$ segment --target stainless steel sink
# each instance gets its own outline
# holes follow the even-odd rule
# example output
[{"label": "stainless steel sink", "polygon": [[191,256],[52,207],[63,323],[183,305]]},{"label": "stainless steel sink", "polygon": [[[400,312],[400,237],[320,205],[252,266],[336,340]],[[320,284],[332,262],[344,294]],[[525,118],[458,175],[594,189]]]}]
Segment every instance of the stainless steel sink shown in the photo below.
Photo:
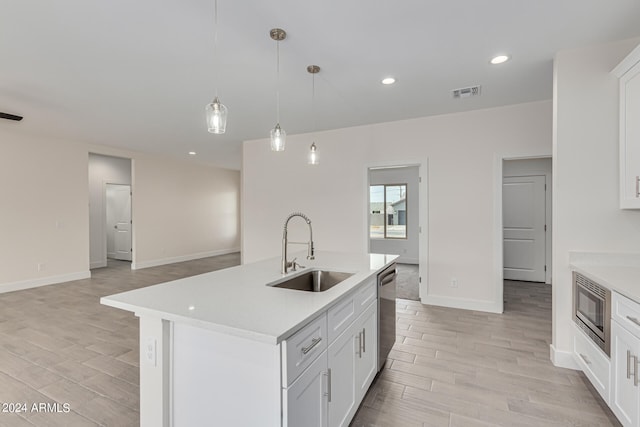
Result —
[{"label": "stainless steel sink", "polygon": [[312,292],[322,292],[329,289],[352,276],[354,273],[348,273],[323,270],[311,270],[304,273],[287,279],[281,282],[276,283],[270,286],[282,288]]}]

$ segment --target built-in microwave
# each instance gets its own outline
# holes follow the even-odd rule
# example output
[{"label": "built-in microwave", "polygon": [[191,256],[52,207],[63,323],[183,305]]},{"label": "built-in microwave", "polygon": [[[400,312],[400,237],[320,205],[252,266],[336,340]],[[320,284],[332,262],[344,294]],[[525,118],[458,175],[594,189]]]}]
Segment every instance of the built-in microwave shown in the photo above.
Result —
[{"label": "built-in microwave", "polygon": [[573,272],[573,317],[575,322],[585,333],[597,345],[608,355],[610,355],[610,328],[611,292],[607,289],[577,272]]}]

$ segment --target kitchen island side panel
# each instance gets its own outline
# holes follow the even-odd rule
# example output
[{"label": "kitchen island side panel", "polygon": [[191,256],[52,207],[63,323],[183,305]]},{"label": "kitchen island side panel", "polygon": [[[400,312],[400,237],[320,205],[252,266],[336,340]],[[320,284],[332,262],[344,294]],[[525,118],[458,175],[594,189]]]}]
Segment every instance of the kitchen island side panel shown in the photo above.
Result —
[{"label": "kitchen island side panel", "polygon": [[172,375],[173,425],[179,426],[230,425],[281,426],[280,365],[280,346],[246,339],[175,322],[172,331]]}]

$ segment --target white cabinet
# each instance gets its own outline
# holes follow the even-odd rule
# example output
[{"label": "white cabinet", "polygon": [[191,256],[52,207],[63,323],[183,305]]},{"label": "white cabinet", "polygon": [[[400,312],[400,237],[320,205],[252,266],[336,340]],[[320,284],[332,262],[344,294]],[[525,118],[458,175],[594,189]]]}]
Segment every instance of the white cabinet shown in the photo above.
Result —
[{"label": "white cabinet", "polygon": [[369,307],[362,315],[357,323],[359,339],[358,342],[360,349],[356,363],[356,394],[359,402],[363,399],[377,372],[377,351],[378,347],[377,338],[377,304],[373,303]]},{"label": "white cabinet", "polygon": [[620,123],[619,137],[620,141],[619,155],[620,159],[620,209],[640,209],[640,46],[638,46],[612,71],[620,80],[620,105],[619,109]]},{"label": "white cabinet", "polygon": [[329,370],[329,426],[348,426],[377,372],[377,305],[375,298],[364,311],[350,326],[343,334],[330,344],[328,360]]},{"label": "white cabinet", "polygon": [[326,312],[319,316],[282,343],[282,378],[283,426],[295,427],[300,426],[348,426],[373,380],[377,372],[377,288],[375,279],[364,283],[348,295],[340,299]]},{"label": "white cabinet", "polygon": [[574,325],[574,357],[577,363],[606,403],[608,404],[610,400],[610,394],[611,362],[605,353],[597,346],[593,342],[577,325]]},{"label": "white cabinet", "polygon": [[357,408],[356,401],[356,393],[355,380],[356,372],[357,344],[353,331],[356,329],[352,326],[329,346],[329,385],[328,389],[329,397],[328,409],[329,413],[329,424],[333,426],[348,425],[350,419]]},{"label": "white cabinet", "polygon": [[639,304],[613,291],[612,296],[612,343],[613,387],[610,407],[624,426],[640,426],[640,319],[640,304]]},{"label": "white cabinet", "polygon": [[[290,387],[283,389],[283,426],[328,427],[327,408],[328,397],[327,394],[327,353],[325,350]],[[246,409],[250,410],[250,406]]]},{"label": "white cabinet", "polygon": [[640,418],[640,390],[638,384],[639,377],[638,370],[638,358],[640,355],[640,339],[632,334],[614,320],[612,323],[612,354],[614,370],[612,401],[610,406],[621,423],[625,426],[638,426]]},{"label": "white cabinet", "polygon": [[327,318],[326,313],[323,313],[283,342],[282,347],[282,357],[283,375],[282,382],[285,387],[293,383],[296,379],[327,347]]}]

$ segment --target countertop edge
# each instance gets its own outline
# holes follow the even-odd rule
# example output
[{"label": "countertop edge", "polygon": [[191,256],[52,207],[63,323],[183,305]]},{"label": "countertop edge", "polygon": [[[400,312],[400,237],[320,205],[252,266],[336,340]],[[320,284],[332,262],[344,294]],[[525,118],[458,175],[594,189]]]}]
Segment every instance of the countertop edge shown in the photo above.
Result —
[{"label": "countertop edge", "polygon": [[[640,273],[640,266],[635,266],[631,267],[627,266],[605,265],[595,265],[584,263],[575,262],[568,264],[571,270],[581,274],[594,281],[600,285],[608,289],[634,301],[640,303],[640,288],[636,293],[629,290],[627,286],[623,286],[616,278],[607,277],[606,270],[604,275],[601,270],[620,268],[637,268]],[[640,277],[638,280],[639,289],[640,287]]]},{"label": "countertop edge", "polygon": [[[277,334],[262,333],[245,328],[184,316],[179,314],[122,301],[111,297],[121,296],[127,292],[101,297],[100,303],[107,306],[127,311],[132,312],[138,317],[150,317],[184,324],[255,341],[273,345],[277,345],[332,306],[336,301],[352,292],[363,284],[397,261],[397,255],[388,255],[389,259],[377,269],[359,270],[365,276],[357,282],[352,284],[346,289],[333,297],[325,303],[319,305],[312,310],[301,320],[293,322]],[[169,282],[164,282],[152,286],[164,285]]]}]

